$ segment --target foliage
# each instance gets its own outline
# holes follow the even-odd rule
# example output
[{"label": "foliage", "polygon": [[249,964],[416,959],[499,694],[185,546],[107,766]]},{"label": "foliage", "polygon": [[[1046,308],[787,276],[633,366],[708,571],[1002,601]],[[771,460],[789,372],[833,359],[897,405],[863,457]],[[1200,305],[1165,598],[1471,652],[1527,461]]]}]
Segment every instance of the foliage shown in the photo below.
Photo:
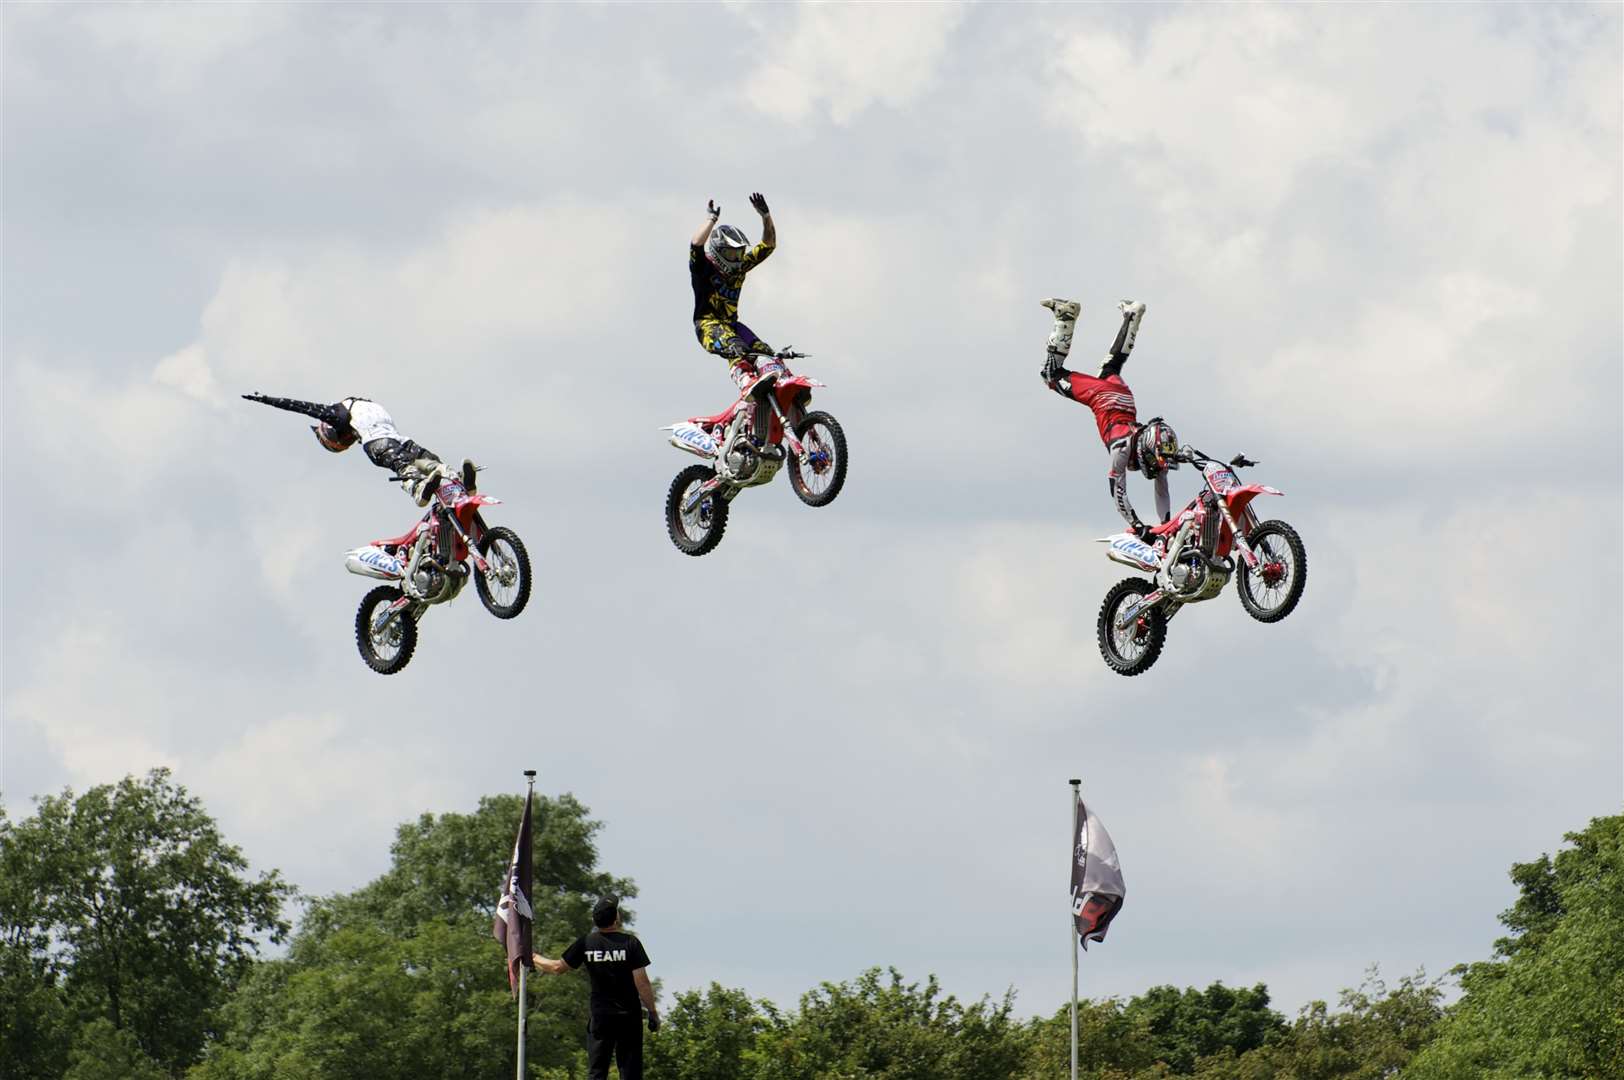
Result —
[{"label": "foliage", "polygon": [[898,971],[871,969],[850,983],[826,983],[801,998],[799,1012],[786,1018],[765,1002],[754,1003],[745,993],[713,985],[704,993],[681,993],[658,1035],[649,1040],[648,1054],[650,1080],[845,1080],[1005,1080],[1016,1073],[1025,1055],[1021,1026],[1011,1018],[1011,997],[995,1003],[985,998],[968,1006],[943,993],[933,976],[925,984],[905,983]]},{"label": "foliage", "polygon": [[[8,1077],[57,1076],[75,1069],[87,1077],[122,1060],[131,1076],[150,1066],[175,1074],[197,1058],[213,1031],[215,1014],[249,966],[262,940],[278,941],[288,931],[279,910],[292,891],[273,871],[251,881],[242,852],[225,842],[201,805],[159,768],[145,777],[92,788],[76,798],[71,791],[41,799],[34,817],[0,827],[0,864],[5,869],[0,904],[4,944],[0,1064]],[[90,1036],[105,1029],[119,1034],[109,1039]]]},{"label": "foliage", "polygon": [[1518,900],[1501,918],[1513,935],[1496,943],[1500,959],[1472,965],[1462,975],[1463,996],[1443,1025],[1438,1039],[1421,1054],[1405,1075],[1420,1080],[1452,1080],[1470,1078],[1611,1078],[1624,1076],[1624,815],[1593,819],[1586,830],[1566,835],[1572,846],[1550,857],[1514,866],[1510,874],[1521,890]]},{"label": "foliage", "polygon": [[[490,933],[504,865],[523,811],[522,797],[485,797],[474,814],[425,815],[398,828],[391,866],[381,877],[353,892],[312,903],[285,959],[260,965],[228,1012],[226,1030],[204,1065],[192,1073],[199,1080],[328,1080],[383,1076],[486,1077],[513,1060],[515,1007],[505,979],[502,950]],[[536,946],[555,953],[590,925],[590,904],[604,892],[635,895],[633,883],[598,871],[593,836],[600,826],[575,799],[538,797],[534,808],[533,889]],[[527,1012],[527,1059],[536,1077],[578,1065],[584,1040],[587,986],[583,976],[532,977]]]}]

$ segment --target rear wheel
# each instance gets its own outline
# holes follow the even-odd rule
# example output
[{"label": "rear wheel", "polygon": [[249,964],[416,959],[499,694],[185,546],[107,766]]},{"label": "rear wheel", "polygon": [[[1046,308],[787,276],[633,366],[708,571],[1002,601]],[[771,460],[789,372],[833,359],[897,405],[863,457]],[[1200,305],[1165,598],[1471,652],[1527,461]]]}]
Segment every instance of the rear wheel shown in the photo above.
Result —
[{"label": "rear wheel", "polygon": [[842,489],[847,471],[847,447],[843,430],[836,419],[825,412],[814,411],[806,414],[795,427],[795,433],[808,453],[805,460],[797,460],[791,451],[788,462],[790,481],[797,496],[809,506],[820,507],[832,502]]},{"label": "rear wheel", "polygon": [[1280,621],[1292,612],[1301,598],[1306,582],[1307,564],[1304,544],[1294,529],[1282,520],[1268,520],[1257,526],[1246,539],[1260,559],[1258,567],[1250,567],[1241,559],[1237,574],[1237,591],[1242,605],[1249,615],[1261,622],[1270,623]]},{"label": "rear wheel", "polygon": [[697,463],[684,469],[674,479],[669,489],[665,511],[669,537],[674,545],[685,554],[698,557],[708,553],[718,545],[724,533],[729,505],[718,488],[707,493],[690,509],[685,508],[697,488],[714,478],[714,468]]},{"label": "rear wheel", "polygon": [[1116,624],[1120,613],[1153,591],[1153,584],[1142,578],[1126,578],[1111,588],[1103,600],[1097,623],[1098,644],[1103,658],[1111,669],[1121,675],[1132,676],[1142,673],[1155,663],[1165,643],[1166,618],[1158,606],[1140,612],[1124,627],[1119,629]]},{"label": "rear wheel", "polygon": [[382,585],[371,590],[363,598],[356,613],[355,634],[358,649],[364,662],[374,671],[383,674],[393,674],[405,667],[414,652],[417,636],[417,627],[409,606],[397,612],[380,631],[373,628],[383,609],[402,598],[402,591],[396,586]]},{"label": "rear wheel", "polygon": [[499,526],[487,530],[479,540],[479,554],[488,561],[492,572],[490,576],[474,571],[476,588],[484,605],[491,614],[500,619],[512,619],[525,608],[531,592],[531,575],[530,564],[525,546],[513,530]]}]

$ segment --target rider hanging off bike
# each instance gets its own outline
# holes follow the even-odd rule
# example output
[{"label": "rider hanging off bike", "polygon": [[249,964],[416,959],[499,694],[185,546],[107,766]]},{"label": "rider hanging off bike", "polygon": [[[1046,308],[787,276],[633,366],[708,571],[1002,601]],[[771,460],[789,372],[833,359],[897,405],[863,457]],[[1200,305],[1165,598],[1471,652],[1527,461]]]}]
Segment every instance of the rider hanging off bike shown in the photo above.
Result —
[{"label": "rider hanging off bike", "polygon": [[732,378],[742,392],[757,377],[754,354],[772,354],[774,350],[738,319],[739,299],[746,275],[768,257],[776,248],[776,231],[766,200],[760,193],[751,194],[750,203],[761,217],[763,229],[762,240],[752,247],[744,233],[733,225],[718,225],[721,210],[713,200],[708,202],[707,218],[691,238],[689,258],[690,274],[695,302],[693,318],[696,336],[704,349],[727,360]]},{"label": "rider hanging off bike", "polygon": [[[388,412],[378,403],[366,398],[349,397],[329,405],[253,393],[241,395],[246,399],[310,417],[319,422],[310,428],[323,448],[338,454],[357,442],[374,465],[393,471],[403,489],[420,507],[427,506],[445,472],[438,456],[411,440],[402,437]],[[473,491],[475,467],[468,460],[463,463],[464,484]]]},{"label": "rider hanging off bike", "polygon": [[1097,377],[1071,371],[1061,365],[1070,352],[1074,323],[1079,312],[1078,302],[1051,297],[1040,302],[1055,314],[1041,376],[1050,389],[1066,398],[1089,406],[1094,414],[1101,439],[1110,454],[1108,486],[1115,507],[1139,540],[1153,542],[1150,527],[1141,521],[1128,498],[1126,473],[1135,470],[1154,482],[1158,521],[1166,523],[1171,510],[1166,472],[1179,467],[1179,442],[1172,428],[1158,416],[1143,424],[1138,423],[1133,395],[1120,373],[1133,347],[1146,305],[1125,300],[1118,305],[1123,321],[1112,347],[1101,362]]}]

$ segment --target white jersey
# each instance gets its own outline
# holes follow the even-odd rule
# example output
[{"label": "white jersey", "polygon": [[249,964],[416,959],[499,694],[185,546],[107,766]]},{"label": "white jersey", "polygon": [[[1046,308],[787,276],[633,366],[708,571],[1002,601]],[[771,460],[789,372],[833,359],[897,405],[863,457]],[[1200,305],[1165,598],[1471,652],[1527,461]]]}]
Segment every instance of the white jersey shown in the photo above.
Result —
[{"label": "white jersey", "polygon": [[359,442],[364,445],[378,439],[403,440],[388,412],[376,402],[357,398],[349,401],[350,424]]}]

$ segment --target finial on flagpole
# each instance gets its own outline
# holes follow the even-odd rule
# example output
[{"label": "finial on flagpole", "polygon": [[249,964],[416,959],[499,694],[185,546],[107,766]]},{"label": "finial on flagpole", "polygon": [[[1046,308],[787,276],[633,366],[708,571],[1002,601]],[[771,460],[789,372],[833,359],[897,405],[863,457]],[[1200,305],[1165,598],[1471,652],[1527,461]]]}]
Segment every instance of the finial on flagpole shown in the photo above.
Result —
[{"label": "finial on flagpole", "polygon": [[1074,787],[1080,787],[1081,781],[1079,778],[1073,778],[1069,780],[1069,784]]},{"label": "finial on flagpole", "polygon": [[533,786],[538,771],[532,769],[528,769],[523,771],[524,776],[527,778],[527,783]]}]

